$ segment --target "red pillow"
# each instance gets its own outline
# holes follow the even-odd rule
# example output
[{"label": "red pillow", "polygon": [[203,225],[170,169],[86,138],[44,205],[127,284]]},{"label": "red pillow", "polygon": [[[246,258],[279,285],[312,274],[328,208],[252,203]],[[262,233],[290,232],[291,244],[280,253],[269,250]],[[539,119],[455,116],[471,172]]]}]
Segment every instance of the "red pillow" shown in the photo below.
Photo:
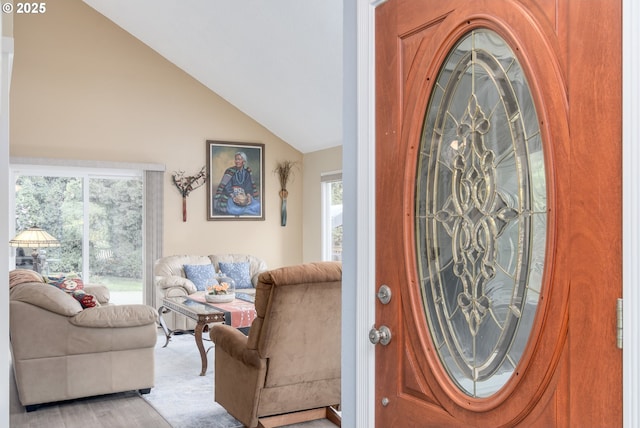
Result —
[{"label": "red pillow", "polygon": [[82,305],[83,309],[95,307],[99,304],[94,296],[86,293],[82,290],[77,290],[72,293],[72,296]]}]

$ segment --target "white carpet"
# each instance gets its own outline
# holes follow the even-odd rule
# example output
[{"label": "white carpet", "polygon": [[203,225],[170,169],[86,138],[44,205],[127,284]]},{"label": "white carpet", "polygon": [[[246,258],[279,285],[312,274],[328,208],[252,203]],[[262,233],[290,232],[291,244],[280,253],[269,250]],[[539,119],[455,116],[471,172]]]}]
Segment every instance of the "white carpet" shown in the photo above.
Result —
[{"label": "white carpet", "polygon": [[[242,424],[230,415],[219,405],[214,400],[213,375],[213,348],[208,352],[208,368],[205,376],[199,376],[201,368],[200,356],[193,336],[188,334],[173,336],[167,347],[163,348],[165,341],[164,335],[160,333],[155,353],[155,386],[150,393],[143,396],[174,428],[198,428],[202,427],[219,428],[242,428]],[[204,341],[207,349],[212,345],[210,341]]]}]

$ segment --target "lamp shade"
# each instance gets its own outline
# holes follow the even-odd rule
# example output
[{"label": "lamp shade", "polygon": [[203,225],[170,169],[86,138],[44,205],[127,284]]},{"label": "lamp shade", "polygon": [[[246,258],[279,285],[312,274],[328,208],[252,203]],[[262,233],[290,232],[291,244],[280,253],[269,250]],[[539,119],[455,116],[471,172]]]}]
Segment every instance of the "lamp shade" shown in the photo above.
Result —
[{"label": "lamp shade", "polygon": [[50,247],[59,247],[60,245],[59,241],[41,228],[33,226],[20,232],[9,242],[10,246],[15,247],[39,248]]}]

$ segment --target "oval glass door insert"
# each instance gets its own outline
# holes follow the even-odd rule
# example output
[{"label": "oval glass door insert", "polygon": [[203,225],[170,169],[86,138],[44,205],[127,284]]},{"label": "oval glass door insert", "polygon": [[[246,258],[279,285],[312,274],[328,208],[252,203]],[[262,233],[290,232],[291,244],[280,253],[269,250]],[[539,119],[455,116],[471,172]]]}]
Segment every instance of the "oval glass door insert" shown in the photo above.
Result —
[{"label": "oval glass door insert", "polygon": [[415,236],[418,272],[427,323],[442,364],[453,382],[466,394],[473,397],[489,397],[503,387],[511,377],[528,343],[540,296],[545,261],[547,213],[545,163],[538,119],[526,77],[513,51],[497,33],[486,29],[477,29],[462,37],[450,52],[441,69],[430,97],[421,139],[416,180]]}]

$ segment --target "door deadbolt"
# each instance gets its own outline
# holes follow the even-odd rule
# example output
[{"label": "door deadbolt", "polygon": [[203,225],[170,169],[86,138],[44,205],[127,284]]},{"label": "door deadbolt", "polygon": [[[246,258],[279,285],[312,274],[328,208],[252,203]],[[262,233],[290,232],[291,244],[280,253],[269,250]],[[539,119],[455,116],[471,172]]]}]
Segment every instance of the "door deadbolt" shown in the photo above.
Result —
[{"label": "door deadbolt", "polygon": [[382,285],[381,285],[377,293],[377,297],[382,304],[387,304],[390,302],[392,293],[390,287],[384,284]]},{"label": "door deadbolt", "polygon": [[370,330],[369,335],[369,339],[371,343],[375,345],[379,343],[386,346],[390,343],[392,335],[390,329],[386,326],[382,325],[379,330],[374,327]]}]

